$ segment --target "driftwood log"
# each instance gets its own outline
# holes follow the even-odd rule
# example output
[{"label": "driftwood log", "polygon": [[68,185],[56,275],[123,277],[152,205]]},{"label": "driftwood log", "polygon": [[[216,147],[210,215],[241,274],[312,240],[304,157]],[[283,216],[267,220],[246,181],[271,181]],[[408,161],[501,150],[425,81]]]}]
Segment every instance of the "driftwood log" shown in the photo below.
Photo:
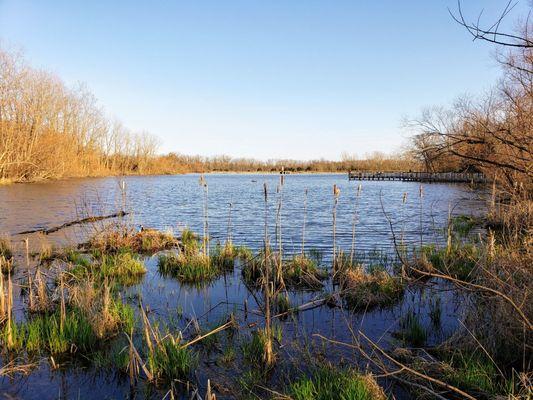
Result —
[{"label": "driftwood log", "polygon": [[61,225],[47,229],[46,228],[31,230],[23,231],[18,233],[17,235],[22,235],[36,233],[42,233],[46,235],[56,232],[67,227],[80,224],[96,222],[101,220],[113,218],[122,217],[128,215],[128,213],[121,210],[120,212],[104,216],[94,216],[76,220],[75,221],[67,222]]}]

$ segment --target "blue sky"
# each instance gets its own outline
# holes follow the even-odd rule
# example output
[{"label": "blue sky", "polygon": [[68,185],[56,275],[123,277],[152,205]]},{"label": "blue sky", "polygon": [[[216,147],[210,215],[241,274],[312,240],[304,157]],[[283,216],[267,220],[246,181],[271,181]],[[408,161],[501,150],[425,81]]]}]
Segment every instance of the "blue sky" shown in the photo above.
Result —
[{"label": "blue sky", "polygon": [[[375,150],[389,152],[398,148],[406,138],[401,126],[402,116],[417,114],[425,105],[448,104],[458,95],[479,93],[494,84],[499,74],[491,46],[471,40],[467,33],[451,20],[446,7],[456,7],[455,0],[381,1],[294,0],[246,1],[50,1],[0,0],[0,38],[3,48],[22,49],[29,64],[56,73],[69,85],[84,81],[109,114],[116,117],[132,130],[148,130],[162,140],[161,150],[204,155],[224,154],[259,158],[338,159],[343,152],[362,155]],[[465,1],[465,13],[473,18],[484,7],[487,21],[506,4],[503,0]],[[512,19],[524,14],[529,2],[521,0],[512,14]]]}]

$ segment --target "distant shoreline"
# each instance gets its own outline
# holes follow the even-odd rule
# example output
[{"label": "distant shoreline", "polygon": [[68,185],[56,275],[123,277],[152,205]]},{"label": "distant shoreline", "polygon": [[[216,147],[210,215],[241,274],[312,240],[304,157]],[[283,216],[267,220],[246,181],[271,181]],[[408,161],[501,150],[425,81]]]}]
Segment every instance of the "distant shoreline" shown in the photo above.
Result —
[{"label": "distant shoreline", "polygon": [[15,184],[34,184],[83,179],[123,178],[132,177],[180,176],[187,175],[275,175],[273,176],[282,175],[347,175],[348,171],[337,172],[325,171],[306,171],[290,172],[283,174],[279,172],[263,171],[221,171],[193,172],[188,172],[167,174],[163,173],[132,174],[118,175],[116,174],[102,175],[75,176],[56,178],[38,179],[34,180],[20,181],[8,179],[0,179],[0,187]]}]

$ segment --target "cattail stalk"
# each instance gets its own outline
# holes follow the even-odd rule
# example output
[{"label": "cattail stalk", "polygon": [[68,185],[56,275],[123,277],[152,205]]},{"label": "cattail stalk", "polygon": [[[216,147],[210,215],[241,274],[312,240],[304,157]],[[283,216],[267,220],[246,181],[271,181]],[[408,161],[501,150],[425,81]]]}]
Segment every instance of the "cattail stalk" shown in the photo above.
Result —
[{"label": "cattail stalk", "polygon": [[423,244],[423,187],[421,184],[419,187],[419,192],[420,212],[419,225],[420,237],[420,245],[422,248]]},{"label": "cattail stalk", "polygon": [[353,261],[355,253],[356,228],[358,217],[358,207],[362,186],[360,183],[357,190],[355,203],[354,210],[352,228],[352,239],[350,257],[350,265],[353,266]]},{"label": "cattail stalk", "polygon": [[29,307],[30,311],[34,309],[33,292],[33,284],[32,277],[30,271],[30,267],[29,246],[29,238],[25,238],[27,239],[24,239],[25,245],[26,265],[27,269],[28,285]]},{"label": "cattail stalk", "polygon": [[228,211],[228,217],[227,230],[227,234],[226,243],[231,243],[232,241],[232,202],[228,203],[229,208]]},{"label": "cattail stalk", "polygon": [[280,182],[278,188],[278,205],[276,219],[277,236],[278,248],[278,261],[277,270],[276,283],[283,286],[282,262],[282,254],[283,250],[282,245],[282,216],[283,194],[284,177],[283,173],[280,177]]},{"label": "cattail stalk", "polygon": [[340,194],[340,190],[336,184],[334,184],[333,187],[334,206],[333,207],[333,271],[335,275],[336,269],[336,221],[337,213],[338,199]]},{"label": "cattail stalk", "polygon": [[272,348],[271,328],[270,297],[270,273],[269,256],[268,233],[268,195],[267,186],[265,182],[264,187],[265,213],[264,244],[264,296],[265,308],[264,312],[265,318],[265,336],[266,334],[265,345],[264,360],[267,365],[271,364],[273,359]]},{"label": "cattail stalk", "polygon": [[302,244],[301,253],[303,257],[305,253],[305,239],[306,223],[307,209],[307,205],[308,189],[306,188],[304,192],[303,213],[302,237]]}]

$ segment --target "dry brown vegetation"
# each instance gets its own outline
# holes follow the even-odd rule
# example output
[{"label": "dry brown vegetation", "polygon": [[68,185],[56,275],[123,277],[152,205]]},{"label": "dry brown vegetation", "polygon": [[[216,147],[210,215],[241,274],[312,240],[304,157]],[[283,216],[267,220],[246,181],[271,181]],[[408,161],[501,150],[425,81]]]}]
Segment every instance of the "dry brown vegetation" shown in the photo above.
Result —
[{"label": "dry brown vegetation", "polygon": [[0,180],[33,180],[71,176],[87,176],[115,173],[150,172],[150,160],[155,154],[158,140],[146,133],[132,133],[117,122],[113,122],[108,119],[92,94],[85,87],[69,88],[57,77],[44,71],[34,69],[26,65],[20,55],[9,53],[0,49]]}]

